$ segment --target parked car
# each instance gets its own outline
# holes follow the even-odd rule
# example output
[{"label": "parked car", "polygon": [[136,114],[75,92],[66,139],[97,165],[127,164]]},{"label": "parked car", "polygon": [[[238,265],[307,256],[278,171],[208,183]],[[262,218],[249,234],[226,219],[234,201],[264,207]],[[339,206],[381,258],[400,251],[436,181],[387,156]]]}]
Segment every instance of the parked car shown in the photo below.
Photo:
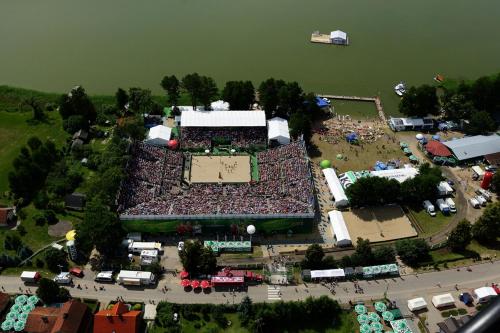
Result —
[{"label": "parked car", "polygon": [[185,245],[183,241],[182,241],[178,243],[178,250],[179,252],[183,250],[184,249],[184,245]]},{"label": "parked car", "polygon": [[485,169],[487,171],[493,172],[497,171],[498,167],[499,166],[493,165],[489,165],[491,166],[486,166]]},{"label": "parked car", "polygon": [[77,267],[74,267],[69,270],[69,273],[77,277],[81,278],[85,275],[84,274],[82,269]]},{"label": "parked car", "polygon": [[466,292],[465,293],[461,293],[459,296],[459,300],[465,304],[466,305],[472,305],[473,303],[473,298],[470,293]]},{"label": "parked car", "polygon": [[475,197],[478,202],[479,202],[481,206],[486,206],[487,202],[487,201],[482,195],[478,195]]},{"label": "parked car", "polygon": [[423,203],[423,206],[427,213],[431,216],[436,216],[436,213],[435,208],[429,200],[425,200]]},{"label": "parked car", "polygon": [[481,205],[480,205],[479,201],[475,198],[471,198],[470,197],[469,202],[473,208],[480,208]]},{"label": "parked car", "polygon": [[484,197],[487,201],[491,201],[492,200],[492,196],[491,192],[488,191],[484,189],[481,188],[477,190],[476,189],[475,193]]}]

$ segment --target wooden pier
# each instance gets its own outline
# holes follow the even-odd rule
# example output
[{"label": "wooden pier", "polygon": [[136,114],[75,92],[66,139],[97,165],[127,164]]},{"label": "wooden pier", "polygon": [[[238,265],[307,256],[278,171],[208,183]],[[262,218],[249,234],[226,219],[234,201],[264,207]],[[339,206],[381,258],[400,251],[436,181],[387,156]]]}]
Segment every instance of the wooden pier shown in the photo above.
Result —
[{"label": "wooden pier", "polygon": [[329,95],[319,94],[318,97],[322,98],[342,100],[356,101],[367,102],[371,102],[375,103],[376,108],[380,119],[385,123],[387,122],[383,109],[380,97],[379,96],[371,97],[352,96],[334,95]]},{"label": "wooden pier", "polygon": [[316,43],[328,44],[332,44],[329,34],[317,34],[313,33],[311,36],[311,42]]}]

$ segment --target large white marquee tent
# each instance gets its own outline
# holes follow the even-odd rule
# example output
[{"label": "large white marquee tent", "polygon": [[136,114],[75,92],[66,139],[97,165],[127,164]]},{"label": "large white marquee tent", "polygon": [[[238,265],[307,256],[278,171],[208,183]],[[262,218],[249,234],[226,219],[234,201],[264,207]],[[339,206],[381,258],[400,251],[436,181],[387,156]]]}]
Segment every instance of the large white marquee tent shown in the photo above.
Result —
[{"label": "large white marquee tent", "polygon": [[147,144],[161,146],[166,146],[171,137],[171,128],[162,125],[158,125],[156,126],[155,126],[150,129],[146,138],[144,141]]},{"label": "large white marquee tent", "polygon": [[181,116],[181,127],[264,127],[267,125],[266,120],[266,116],[264,111],[188,111],[182,111]]},{"label": "large white marquee tent", "polygon": [[289,132],[288,121],[282,118],[278,117],[274,117],[268,121],[268,141],[275,140],[280,144],[284,145],[290,143],[290,136]]},{"label": "large white marquee tent", "polygon": [[328,213],[332,230],[334,236],[337,241],[337,246],[341,247],[342,246],[348,246],[352,245],[352,241],[347,228],[345,221],[341,212],[336,210],[335,210]]},{"label": "large white marquee tent", "polygon": [[348,206],[349,202],[344,190],[333,168],[327,168],[322,170],[326,180],[327,185],[333,197],[334,202],[336,207],[343,207]]}]

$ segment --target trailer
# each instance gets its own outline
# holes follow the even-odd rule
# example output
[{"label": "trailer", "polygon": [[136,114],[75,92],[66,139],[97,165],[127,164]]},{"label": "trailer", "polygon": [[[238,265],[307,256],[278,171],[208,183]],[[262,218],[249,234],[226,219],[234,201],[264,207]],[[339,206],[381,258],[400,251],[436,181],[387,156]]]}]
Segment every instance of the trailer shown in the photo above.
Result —
[{"label": "trailer", "polygon": [[211,284],[215,287],[213,288],[222,287],[240,287],[244,286],[245,282],[243,277],[239,276],[235,277],[219,276],[213,276],[211,279]]},{"label": "trailer", "polygon": [[448,204],[442,199],[438,199],[436,202],[437,205],[440,211],[444,214],[449,214],[450,212],[450,208]]},{"label": "trailer", "polygon": [[23,282],[28,283],[36,283],[40,280],[41,276],[39,272],[33,271],[23,271],[20,277]]},{"label": "trailer", "polygon": [[117,280],[119,284],[128,285],[134,285],[138,286],[143,285],[151,285],[155,283],[155,277],[153,273],[144,271],[135,271],[121,270],[117,276]]},{"label": "trailer", "polygon": [[450,212],[455,213],[457,212],[456,206],[454,202],[451,198],[446,198],[445,201],[445,203],[449,206]]},{"label": "trailer", "polygon": [[439,197],[440,196],[447,196],[452,195],[454,191],[452,187],[445,181],[441,181],[438,185],[437,188]]}]

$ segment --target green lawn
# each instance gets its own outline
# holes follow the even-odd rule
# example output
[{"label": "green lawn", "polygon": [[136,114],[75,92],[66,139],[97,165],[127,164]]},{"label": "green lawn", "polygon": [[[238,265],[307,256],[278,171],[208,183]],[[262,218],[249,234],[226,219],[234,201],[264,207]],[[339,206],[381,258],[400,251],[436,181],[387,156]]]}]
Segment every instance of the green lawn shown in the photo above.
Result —
[{"label": "green lawn", "polygon": [[248,258],[262,258],[263,256],[263,252],[261,246],[253,246],[253,251],[250,253],[223,253],[219,256],[224,259],[229,259]]},{"label": "green lawn", "polygon": [[333,100],[332,104],[334,107],[336,113],[342,115],[350,115],[352,119],[364,120],[373,119],[378,119],[378,114],[374,102],[359,101],[339,100]]},{"label": "green lawn", "polygon": [[451,220],[452,215],[447,216],[438,211],[435,217],[430,216],[425,210],[416,211],[410,208],[410,212],[418,222],[418,223],[423,230],[423,234],[418,236],[428,236],[433,234],[443,229]]}]

